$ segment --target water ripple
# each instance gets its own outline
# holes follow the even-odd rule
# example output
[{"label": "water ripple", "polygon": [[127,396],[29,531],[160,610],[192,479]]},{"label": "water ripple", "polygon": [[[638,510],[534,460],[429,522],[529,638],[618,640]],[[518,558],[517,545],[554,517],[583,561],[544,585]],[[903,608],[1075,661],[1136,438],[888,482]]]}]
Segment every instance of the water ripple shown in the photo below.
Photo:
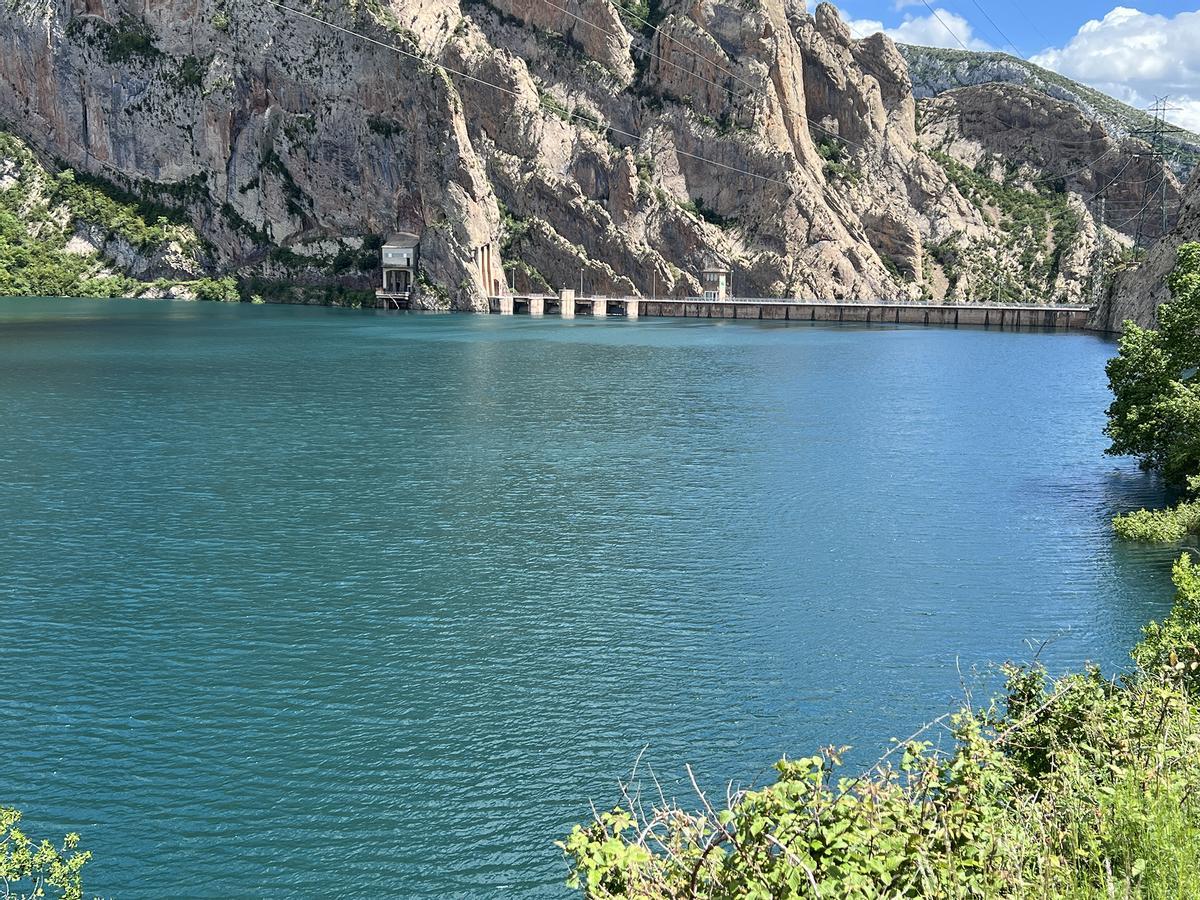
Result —
[{"label": "water ripple", "polygon": [[89,890],[114,897],[227,895],[562,896],[563,863],[550,843],[597,804],[615,801],[614,785],[642,749],[669,793],[685,793],[681,764],[690,761],[713,787],[765,779],[773,759],[837,739],[855,744],[859,762],[955,700],[962,671],[1029,654],[1028,643],[1056,638],[1043,655],[1057,669],[1090,659],[1120,667],[1143,621],[1167,608],[1169,549],[1116,546],[1106,525],[1113,512],[1162,500],[1157,484],[1102,455],[1103,366],[1113,347],[1086,335],[681,322],[562,322],[191,304],[0,301],[0,505],[7,528],[0,550],[0,641],[17,685],[0,704],[0,724],[11,746],[0,798],[25,808],[36,831],[80,829],[96,853]]}]

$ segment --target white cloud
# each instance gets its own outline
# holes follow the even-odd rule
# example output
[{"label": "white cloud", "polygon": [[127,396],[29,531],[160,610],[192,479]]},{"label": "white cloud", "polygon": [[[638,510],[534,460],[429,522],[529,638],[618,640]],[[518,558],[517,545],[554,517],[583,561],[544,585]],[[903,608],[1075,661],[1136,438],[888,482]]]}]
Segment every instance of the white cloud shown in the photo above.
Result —
[{"label": "white cloud", "polygon": [[1146,107],[1158,96],[1169,96],[1172,105],[1180,108],[1170,112],[1168,118],[1177,124],[1200,132],[1200,11],[1182,12],[1173,17],[1145,13],[1130,7],[1115,7],[1103,19],[1087,21],[1064,47],[1048,49],[1032,57],[1032,62],[1092,86],[1134,106]]},{"label": "white cloud", "polygon": [[[887,28],[882,21],[867,19],[847,19],[850,29],[861,37],[881,31],[898,42],[925,46],[958,49],[964,44],[971,50],[989,50],[993,48],[975,35],[970,22],[961,16],[935,7],[936,15],[916,16],[907,15],[897,27]],[[914,4],[897,3],[898,8]]]},{"label": "white cloud", "polygon": [[1200,134],[1200,99],[1189,98],[1174,99],[1171,104],[1180,108],[1169,112],[1168,117],[1169,121]]}]

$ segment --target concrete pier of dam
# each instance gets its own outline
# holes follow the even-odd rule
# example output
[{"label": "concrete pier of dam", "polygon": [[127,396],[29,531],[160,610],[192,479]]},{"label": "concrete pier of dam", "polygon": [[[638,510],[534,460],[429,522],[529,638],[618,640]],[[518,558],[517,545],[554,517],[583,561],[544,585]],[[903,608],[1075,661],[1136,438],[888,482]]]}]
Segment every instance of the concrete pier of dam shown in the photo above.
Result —
[{"label": "concrete pier of dam", "polygon": [[1040,305],[906,303],[784,300],[765,298],[716,301],[694,298],[661,300],[629,297],[583,297],[565,289],[558,295],[514,295],[489,298],[489,310],[496,314],[559,315],[564,318],[586,315],[597,317],[663,317],[846,323],[903,324],[939,326],[969,326],[1071,330],[1086,330],[1091,308],[1082,306]]},{"label": "concrete pier of dam", "polygon": [[[927,325],[1086,330],[1092,309],[1079,305],[1031,304],[957,304],[893,301],[802,300],[771,298],[736,298],[729,296],[730,270],[724,262],[713,261],[701,273],[704,297],[664,298],[588,296],[567,287],[554,294],[508,292],[508,286],[484,275],[481,282],[499,293],[488,298],[488,312],[501,315],[557,316],[568,319],[581,315],[603,318],[668,317]],[[412,289],[416,278],[418,235],[398,232],[383,246],[381,260],[383,276],[381,287],[375,291],[377,307],[388,309],[412,308]],[[491,270],[490,250],[475,258],[485,273]]]}]

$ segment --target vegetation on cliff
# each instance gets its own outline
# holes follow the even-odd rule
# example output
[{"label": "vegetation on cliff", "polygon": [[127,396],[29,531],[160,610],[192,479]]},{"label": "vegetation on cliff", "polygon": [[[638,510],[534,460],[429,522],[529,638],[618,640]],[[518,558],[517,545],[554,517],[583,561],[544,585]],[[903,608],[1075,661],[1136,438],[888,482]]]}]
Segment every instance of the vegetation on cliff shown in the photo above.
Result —
[{"label": "vegetation on cliff", "polygon": [[[931,256],[944,267],[948,278],[956,281],[962,267],[974,267],[978,298],[993,302],[1022,302],[1029,296],[1050,296],[1074,241],[1078,239],[1082,225],[1080,217],[1071,207],[1069,195],[1051,185],[1041,185],[1031,190],[1015,182],[1015,171],[1007,170],[999,180],[991,174],[992,165],[983,162],[976,168],[968,167],[944,152],[934,150],[931,155],[942,167],[962,195],[988,216],[994,211],[1002,237],[996,238],[992,246],[970,247],[960,251],[956,266],[947,266],[936,248],[931,248]],[[1002,248],[1016,251],[1010,259],[1005,257]]]},{"label": "vegetation on cliff", "polygon": [[140,287],[130,279],[106,272],[103,264],[93,256],[67,253],[64,239],[43,238],[30,233],[18,216],[3,205],[3,194],[0,194],[0,295],[107,297],[130,295]]},{"label": "vegetation on cliff", "polygon": [[172,266],[201,268],[197,258],[203,252],[202,243],[191,227],[171,219],[167,210],[152,208],[101,186],[95,179],[78,177],[69,169],[53,174],[37,160],[27,145],[11,135],[0,131],[0,295],[31,295],[97,297],[136,296],[146,293],[152,280],[138,281],[102,255],[101,248],[146,260],[149,272],[154,258],[173,258]]},{"label": "vegetation on cliff", "polygon": [[213,275],[209,248],[183,216],[168,206],[138,196],[111,183],[65,169],[56,173],[39,161],[25,142],[0,130],[0,296],[123,297],[175,297],[228,302],[270,299],[286,302],[358,307],[372,299],[372,292],[328,279],[313,285],[305,282],[314,269],[333,277],[348,276],[352,280],[377,266],[380,239],[366,240],[358,251],[303,255],[280,247],[270,255],[270,264],[282,277]]}]

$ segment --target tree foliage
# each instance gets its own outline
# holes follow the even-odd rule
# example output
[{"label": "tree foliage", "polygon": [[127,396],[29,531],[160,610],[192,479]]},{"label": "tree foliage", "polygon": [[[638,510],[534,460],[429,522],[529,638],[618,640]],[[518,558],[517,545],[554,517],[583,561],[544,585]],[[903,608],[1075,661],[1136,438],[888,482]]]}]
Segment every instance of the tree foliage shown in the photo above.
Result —
[{"label": "tree foliage", "polygon": [[1144,468],[1161,473],[1167,481],[1184,488],[1190,478],[1200,474],[1200,381],[1197,370],[1200,365],[1200,242],[1181,246],[1176,267],[1169,279],[1172,300],[1159,308],[1159,330],[1146,329],[1129,322],[1120,343],[1119,355],[1109,363],[1107,371],[1115,400],[1108,411],[1107,435],[1113,440],[1109,454],[1136,456]]},{"label": "tree foliage", "polygon": [[624,804],[575,829],[561,845],[571,867],[570,883],[593,898],[772,898],[1022,898],[1176,898],[1200,896],[1200,713],[1195,702],[1200,683],[1200,569],[1185,556],[1176,567],[1177,600],[1166,623],[1150,625],[1134,654],[1137,671],[1118,682],[1108,681],[1095,669],[1053,680],[1039,667],[1008,667],[1005,693],[982,710],[967,705],[945,721],[954,740],[944,753],[920,734],[898,745],[874,769],[855,778],[840,774],[841,750],[778,763],[776,782],[760,789],[737,792],[716,806],[697,788],[695,812],[665,801],[647,810],[638,784],[623,785]]},{"label": "tree foliage", "polygon": [[[1142,509],[1116,517],[1113,524],[1117,535],[1127,540],[1162,543],[1182,541],[1189,532],[1200,532],[1200,500],[1184,501],[1173,508],[1150,510]],[[1194,494],[1200,488],[1199,484],[1191,488]]]},{"label": "tree foliage", "polygon": [[82,870],[91,857],[91,852],[78,850],[80,837],[75,833],[67,834],[58,847],[48,840],[34,841],[20,827],[21,813],[14,809],[0,806],[0,883],[5,897],[14,900],[29,900],[33,898],[56,897],[66,900],[83,900]]},{"label": "tree foliage", "polygon": [[3,206],[3,193],[0,191],[0,295],[111,297],[127,294],[136,287],[136,283],[126,277],[103,274],[102,265],[95,257],[64,252],[65,238],[52,232],[32,234],[16,214]]},{"label": "tree foliage", "polygon": [[213,278],[201,279],[193,284],[192,288],[198,300],[223,302],[239,302],[241,298],[236,279],[231,276],[227,276],[219,279]]},{"label": "tree foliage", "polygon": [[153,226],[144,219],[134,203],[115,200],[90,181],[78,178],[70,169],[53,175],[42,167],[25,144],[0,131],[0,169],[9,176],[0,181],[0,295],[108,297],[133,295],[142,287],[137,281],[112,271],[110,266],[96,254],[67,246],[77,224],[95,225],[103,234],[113,234],[142,249],[157,247],[176,236],[191,233],[160,218]]}]

